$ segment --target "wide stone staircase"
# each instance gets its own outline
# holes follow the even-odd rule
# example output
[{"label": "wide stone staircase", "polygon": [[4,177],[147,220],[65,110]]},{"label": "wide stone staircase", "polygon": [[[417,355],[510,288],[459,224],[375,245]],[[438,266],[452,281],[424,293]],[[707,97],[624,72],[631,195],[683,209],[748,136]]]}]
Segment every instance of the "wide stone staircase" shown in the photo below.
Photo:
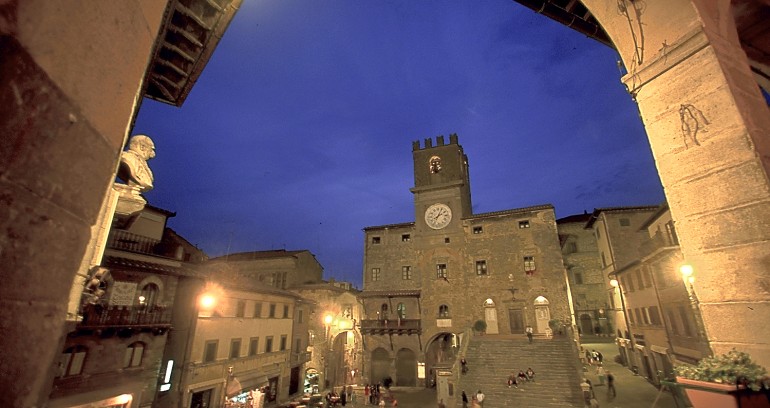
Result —
[{"label": "wide stone staircase", "polygon": [[[467,374],[461,375],[456,393],[458,397],[456,406],[461,407],[460,396],[462,389],[468,394],[469,402],[480,388],[486,396],[484,408],[531,407],[584,407],[581,390],[579,386],[581,366],[566,337],[556,337],[552,339],[536,338],[532,344],[522,337],[486,335],[472,337],[465,354],[469,369]],[[526,371],[530,366],[536,374],[534,382],[526,382],[516,387],[508,388],[507,379],[511,372]]]}]

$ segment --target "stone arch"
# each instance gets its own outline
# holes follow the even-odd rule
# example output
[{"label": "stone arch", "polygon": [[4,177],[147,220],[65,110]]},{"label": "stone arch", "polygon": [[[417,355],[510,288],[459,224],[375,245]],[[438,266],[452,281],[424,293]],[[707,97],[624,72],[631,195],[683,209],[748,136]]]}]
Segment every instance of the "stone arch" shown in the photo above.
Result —
[{"label": "stone arch", "polygon": [[498,317],[497,309],[495,303],[491,298],[487,298],[484,302],[483,306],[484,312],[484,319],[487,325],[486,333],[491,334],[499,334]]},{"label": "stone arch", "polygon": [[425,351],[426,386],[431,386],[431,379],[435,380],[434,376],[437,368],[449,368],[453,365],[457,352],[457,347],[456,334],[449,332],[439,332],[430,338],[426,344]]},{"label": "stone arch", "polygon": [[[770,345],[765,341],[769,332],[753,330],[738,318],[746,301],[761,306],[757,316],[770,314],[770,296],[767,291],[747,279],[733,279],[734,273],[723,269],[723,259],[741,259],[741,274],[764,275],[770,233],[765,229],[750,231],[733,226],[736,219],[767,220],[770,210],[766,204],[769,198],[770,146],[764,138],[770,133],[770,117],[766,101],[759,88],[769,89],[766,54],[752,52],[751,61],[741,43],[752,39],[742,38],[739,26],[750,26],[767,6],[763,1],[673,0],[669,2],[648,2],[621,0],[609,6],[605,0],[581,0],[584,5],[602,26],[619,54],[627,73],[622,80],[638,106],[677,231],[683,256],[697,270],[693,290],[700,301],[701,332],[697,336],[708,345],[702,353],[723,353],[736,346],[760,356],[760,364],[770,364]],[[711,342],[709,332],[721,334],[718,344]],[[736,192],[726,186],[742,185]],[[765,40],[769,34],[764,32],[757,37]]]},{"label": "stone arch", "polygon": [[412,387],[417,385],[417,354],[412,350],[407,348],[403,348],[397,351],[395,364],[396,374],[395,385],[400,386],[408,386]]},{"label": "stone arch", "polygon": [[550,308],[548,299],[541,295],[535,298],[533,302],[534,309],[535,315],[535,322],[534,333],[546,333],[549,329],[550,331],[549,322],[551,319],[551,315]]},{"label": "stone arch", "polygon": [[385,349],[381,347],[378,347],[371,352],[371,360],[370,377],[369,379],[373,384],[380,383],[390,375],[391,359],[389,352]]}]

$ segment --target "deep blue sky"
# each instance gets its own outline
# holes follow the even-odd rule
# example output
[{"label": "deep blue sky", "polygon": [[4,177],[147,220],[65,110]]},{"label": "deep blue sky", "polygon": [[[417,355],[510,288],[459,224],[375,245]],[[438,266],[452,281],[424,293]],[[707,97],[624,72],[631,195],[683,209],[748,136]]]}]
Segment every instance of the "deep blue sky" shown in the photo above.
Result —
[{"label": "deep blue sky", "polygon": [[145,99],[132,134],[149,134],[156,143],[157,157],[150,162],[155,176],[155,189],[146,195],[152,205],[178,212],[169,225],[212,257],[231,252],[277,249],[310,249],[325,268],[325,276],[361,284],[364,227],[413,221],[412,141],[455,133],[469,158],[474,212],[479,213],[552,203],[559,218],[599,207],[661,203],[664,197],[638,110],[621,84],[616,51],[508,0],[469,1],[357,0],[299,1],[245,0],[182,109]]}]

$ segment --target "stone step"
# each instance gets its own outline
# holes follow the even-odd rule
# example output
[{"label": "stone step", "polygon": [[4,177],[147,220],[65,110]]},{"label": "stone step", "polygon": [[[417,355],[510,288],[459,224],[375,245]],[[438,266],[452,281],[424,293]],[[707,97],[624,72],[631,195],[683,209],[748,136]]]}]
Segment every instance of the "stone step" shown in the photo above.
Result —
[{"label": "stone step", "polygon": [[[526,339],[494,338],[490,336],[472,337],[464,356],[468,362],[469,372],[461,376],[458,386],[458,390],[465,390],[470,398],[479,389],[484,391],[490,406],[557,407],[583,407],[582,394],[579,387],[578,362],[569,342],[564,339],[536,339],[531,345]],[[536,372],[536,382],[523,382],[518,388],[506,386],[508,375],[512,372],[524,371],[530,367]]]}]

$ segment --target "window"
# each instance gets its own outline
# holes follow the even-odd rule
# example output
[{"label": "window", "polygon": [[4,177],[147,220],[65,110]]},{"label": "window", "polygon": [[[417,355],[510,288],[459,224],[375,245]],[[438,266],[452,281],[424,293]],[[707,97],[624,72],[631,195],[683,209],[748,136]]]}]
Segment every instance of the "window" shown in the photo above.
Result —
[{"label": "window", "polygon": [[669,240],[672,245],[679,245],[678,237],[675,229],[673,221],[670,221],[665,224],[666,232],[668,236]]},{"label": "window", "polygon": [[295,342],[295,353],[300,353],[301,351],[302,339],[297,338]]},{"label": "window", "polygon": [[272,352],[273,350],[273,336],[267,336],[266,339],[265,348],[265,352],[268,353]]},{"label": "window", "polygon": [[583,284],[583,277],[582,272],[578,271],[573,271],[574,283],[577,284]]},{"label": "window", "polygon": [[376,237],[372,237],[372,244],[380,244],[381,242],[381,238],[378,236],[374,236]]},{"label": "window", "polygon": [[650,319],[649,312],[648,308],[643,308],[641,312],[643,320],[645,325],[649,325],[650,323]]},{"label": "window", "polygon": [[263,302],[257,302],[255,303],[254,312],[254,316],[255,318],[259,318],[261,317],[262,303]]},{"label": "window", "polygon": [[64,377],[78,375],[82,373],[83,366],[87,353],[87,349],[83,346],[79,345],[65,349],[62,355],[62,360],[60,364],[61,371],[59,376]]},{"label": "window", "polygon": [[690,315],[685,307],[680,305],[678,308],[679,316],[680,316],[684,332],[684,335],[688,337],[692,337],[694,333],[690,318]]},{"label": "window", "polygon": [[372,281],[378,281],[380,278],[380,268],[372,268],[371,271],[371,277]]},{"label": "window", "polygon": [[159,290],[157,285],[153,283],[148,283],[142,287],[141,293],[139,297],[139,304],[143,306],[156,306]]},{"label": "window", "polygon": [[300,324],[304,323],[303,322],[303,311],[304,310],[300,309],[297,312],[297,322]]},{"label": "window", "polygon": [[402,266],[402,280],[411,280],[412,278],[412,273],[411,266]]},{"label": "window", "polygon": [[258,351],[259,339],[258,337],[252,337],[250,340],[249,344],[249,348],[248,355],[251,356],[257,355]]},{"label": "window", "polygon": [[229,357],[230,359],[239,358],[240,356],[241,343],[241,339],[239,338],[235,338],[231,340],[230,354]]},{"label": "window", "polygon": [[607,265],[607,264],[604,252],[602,250],[601,255],[602,267],[606,267]]},{"label": "window", "polygon": [[535,272],[536,269],[534,256],[524,256],[523,260],[524,262],[524,270],[526,274],[531,275]]},{"label": "window", "polygon": [[289,318],[289,305],[284,305],[283,308],[283,318]]},{"label": "window", "polygon": [[287,335],[281,335],[280,344],[280,350],[283,351],[287,349]]},{"label": "window", "polygon": [[245,308],[246,304],[245,300],[239,300],[237,301],[236,310],[236,317],[244,317],[245,315]]},{"label": "window", "polygon": [[275,318],[276,306],[276,304],[272,304],[272,302],[269,306],[269,318]]},{"label": "window", "polygon": [[482,261],[476,261],[476,271],[477,275],[487,275],[487,264],[485,260],[480,260]]},{"label": "window", "polygon": [[145,345],[141,342],[134,342],[126,348],[124,357],[123,368],[135,367],[139,367],[141,364]]},{"label": "window", "polygon": [[620,226],[625,227],[630,226],[630,220],[627,218],[620,218],[619,221]]},{"label": "window", "polygon": [[642,311],[638,308],[633,309],[633,310],[635,317],[636,323],[640,325],[643,324]]},{"label": "window", "polygon": [[661,319],[658,308],[657,306],[650,306],[648,310],[649,317],[651,325],[660,326],[661,324]]},{"label": "window", "polygon": [[450,244],[450,238],[446,237],[444,240],[444,242],[448,244],[449,242]]},{"label": "window", "polygon": [[437,278],[442,279],[446,279],[448,278],[447,269],[447,265],[445,264],[437,264],[436,266],[437,274]]},{"label": "window", "polygon": [[211,362],[216,361],[217,357],[218,340],[213,340],[205,342],[204,351],[203,362]]},{"label": "window", "polygon": [[472,232],[474,234],[482,234],[483,232],[483,227],[481,226],[474,226]]},{"label": "window", "polygon": [[437,173],[442,170],[441,169],[442,167],[441,162],[441,158],[438,156],[432,156],[429,161],[429,168],[431,173]]},{"label": "window", "polygon": [[628,311],[628,318],[630,323],[632,324],[636,324],[634,316],[633,311],[634,310],[630,309]]},{"label": "window", "polygon": [[578,251],[576,242],[570,242],[568,243],[567,244],[567,252],[570,253],[574,253]]},{"label": "window", "polygon": [[449,317],[449,307],[446,305],[443,304],[439,306],[439,318],[445,318]]},{"label": "window", "polygon": [[626,280],[626,281],[628,285],[628,291],[630,292],[634,292],[635,290],[635,288],[633,276],[628,276]]},{"label": "window", "polygon": [[519,223],[518,224],[520,229],[523,229],[530,228],[530,224],[528,220],[523,220],[525,221],[519,221]]},{"label": "window", "polygon": [[401,237],[401,241],[404,242],[409,242],[411,241],[411,237],[410,234],[402,234]]},{"label": "window", "polygon": [[399,303],[397,306],[397,314],[399,318],[404,319],[406,318],[406,308],[404,304],[403,303]]},{"label": "window", "polygon": [[640,270],[636,270],[634,273],[634,277],[636,281],[636,285],[639,290],[642,290],[645,286],[643,283],[641,271]]},{"label": "window", "polygon": [[680,335],[681,331],[676,319],[673,310],[667,308],[666,312],[668,318],[668,322],[671,329],[674,335]]}]

